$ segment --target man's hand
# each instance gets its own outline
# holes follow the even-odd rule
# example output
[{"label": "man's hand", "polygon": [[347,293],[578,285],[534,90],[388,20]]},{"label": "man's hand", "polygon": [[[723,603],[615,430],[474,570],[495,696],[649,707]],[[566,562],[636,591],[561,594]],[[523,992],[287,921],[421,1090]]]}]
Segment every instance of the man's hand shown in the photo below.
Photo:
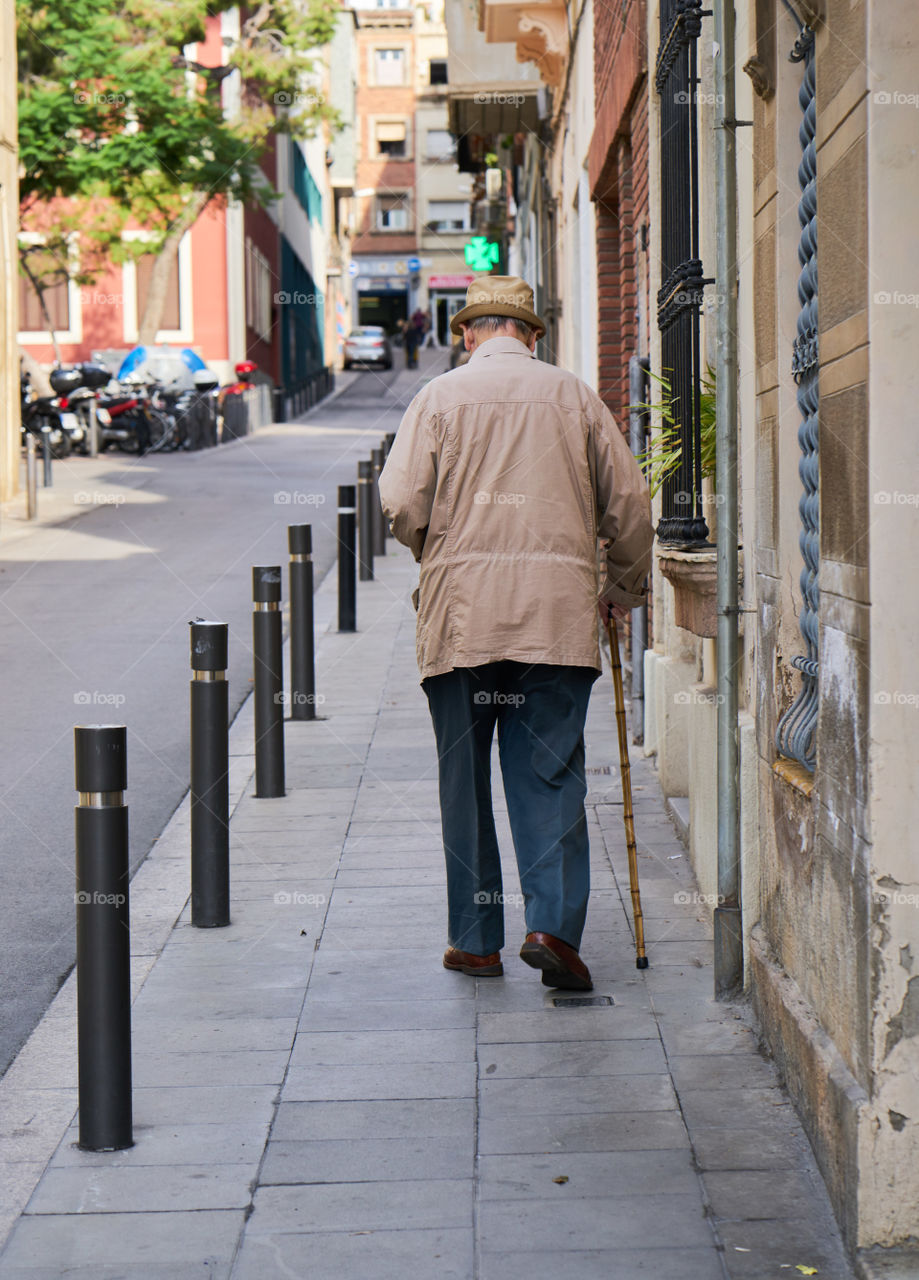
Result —
[{"label": "man's hand", "polygon": [[618,623],[628,617],[631,611],[627,606],[619,605],[612,605],[605,601],[601,600],[598,603],[598,609],[601,621],[605,627],[610,620],[614,620]]}]

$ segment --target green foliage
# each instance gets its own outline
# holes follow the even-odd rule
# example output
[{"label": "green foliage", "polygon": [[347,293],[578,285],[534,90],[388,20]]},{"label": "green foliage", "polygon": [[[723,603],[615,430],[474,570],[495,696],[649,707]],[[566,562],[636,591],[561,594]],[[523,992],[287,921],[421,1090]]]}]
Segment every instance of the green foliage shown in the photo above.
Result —
[{"label": "green foliage", "polygon": [[[668,477],[678,469],[682,456],[681,425],[675,413],[676,403],[672,398],[670,382],[666,377],[651,373],[650,376],[661,388],[661,400],[655,404],[629,405],[630,410],[648,412],[652,415],[651,440],[648,448],[636,458],[645,471],[652,496],[656,495]],[[709,367],[701,380],[700,405],[701,472],[703,478],[714,475],[716,461],[715,372]],[[659,419],[660,425],[654,425],[654,416]]]},{"label": "green foliage", "polygon": [[[158,250],[173,223],[205,193],[207,202],[229,198],[266,203],[275,196],[256,162],[272,132],[311,137],[325,120],[334,127],[337,118],[316,87],[317,51],[334,33],[338,8],[332,0],[266,0],[248,15],[225,68],[186,62],[182,47],[203,39],[207,16],[235,7],[226,0],[17,0],[19,85],[20,201],[25,226],[45,236],[43,254],[31,253],[45,284],[71,272],[72,246],[78,244],[81,282],[98,273],[106,258]],[[154,240],[132,247],[120,238],[125,224],[131,218],[154,234]],[[231,82],[240,87],[238,112],[225,112],[221,87],[235,68]]]}]

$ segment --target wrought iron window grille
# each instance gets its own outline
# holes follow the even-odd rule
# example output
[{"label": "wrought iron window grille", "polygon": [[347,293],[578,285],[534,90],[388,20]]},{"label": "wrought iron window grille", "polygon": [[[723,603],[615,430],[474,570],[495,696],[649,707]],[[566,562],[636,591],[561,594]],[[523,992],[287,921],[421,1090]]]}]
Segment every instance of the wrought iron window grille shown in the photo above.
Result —
[{"label": "wrought iron window grille", "polygon": [[660,0],[660,41],[655,70],[655,84],[660,99],[661,183],[661,244],[662,284],[658,294],[658,327],[661,333],[661,363],[670,388],[670,409],[679,428],[680,464],[665,480],[662,492],[662,515],[656,531],[660,542],[688,550],[709,548],[709,529],[702,512],[700,377],[700,321],[704,286],[715,281],[705,277],[699,251],[699,175],[697,121],[697,44],[703,18],[711,13],[701,8],[702,0]]},{"label": "wrought iron window grille", "polygon": [[813,31],[796,16],[787,0],[782,1],[796,19],[801,30],[788,60],[803,63],[804,72],[798,96],[802,115],[799,130],[802,157],[798,172],[801,194],[798,207],[800,228],[798,295],[800,306],[790,368],[797,385],[796,395],[800,418],[798,441],[801,452],[799,470],[803,491],[799,504],[801,527],[799,542],[804,564],[799,578],[802,600],[799,625],[805,644],[805,654],[793,657],[791,665],[801,673],[801,689],[778,723],[775,740],[779,754],[797,761],[812,773],[816,765],[816,735],[819,692],[819,361],[818,322],[816,116],[816,73]]}]

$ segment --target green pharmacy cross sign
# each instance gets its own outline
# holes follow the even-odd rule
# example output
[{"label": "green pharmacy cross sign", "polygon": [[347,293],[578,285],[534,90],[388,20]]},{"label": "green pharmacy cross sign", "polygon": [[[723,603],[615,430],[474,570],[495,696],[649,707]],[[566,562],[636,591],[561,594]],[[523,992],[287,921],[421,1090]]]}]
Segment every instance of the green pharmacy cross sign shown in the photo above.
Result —
[{"label": "green pharmacy cross sign", "polygon": [[500,244],[490,241],[484,236],[475,236],[464,247],[464,256],[466,264],[474,271],[488,272],[500,262]]}]

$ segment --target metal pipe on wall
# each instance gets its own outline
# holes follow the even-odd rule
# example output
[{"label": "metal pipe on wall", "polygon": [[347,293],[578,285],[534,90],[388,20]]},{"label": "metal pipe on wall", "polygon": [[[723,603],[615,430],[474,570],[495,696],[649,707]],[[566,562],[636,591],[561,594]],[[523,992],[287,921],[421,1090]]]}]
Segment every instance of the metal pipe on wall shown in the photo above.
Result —
[{"label": "metal pipe on wall", "polygon": [[714,95],[722,110],[715,122],[716,279],[719,293],[716,335],[716,488],[719,499],[717,534],[717,772],[718,900],[714,913],[714,992],[716,999],[730,999],[742,990],[744,973],[741,895],[738,708],[739,704],[738,563],[737,228],[736,119],[735,88],[735,14],[733,0],[714,0]]},{"label": "metal pipe on wall", "polygon": [[[648,608],[646,603],[631,611],[630,653],[631,661],[631,715],[632,737],[634,743],[642,744],[644,740],[644,653],[647,648],[648,630]],[[634,457],[642,454],[646,448],[646,437],[648,418],[648,410],[638,407],[648,403],[648,358],[633,354],[629,361],[629,427],[630,447]]]}]

